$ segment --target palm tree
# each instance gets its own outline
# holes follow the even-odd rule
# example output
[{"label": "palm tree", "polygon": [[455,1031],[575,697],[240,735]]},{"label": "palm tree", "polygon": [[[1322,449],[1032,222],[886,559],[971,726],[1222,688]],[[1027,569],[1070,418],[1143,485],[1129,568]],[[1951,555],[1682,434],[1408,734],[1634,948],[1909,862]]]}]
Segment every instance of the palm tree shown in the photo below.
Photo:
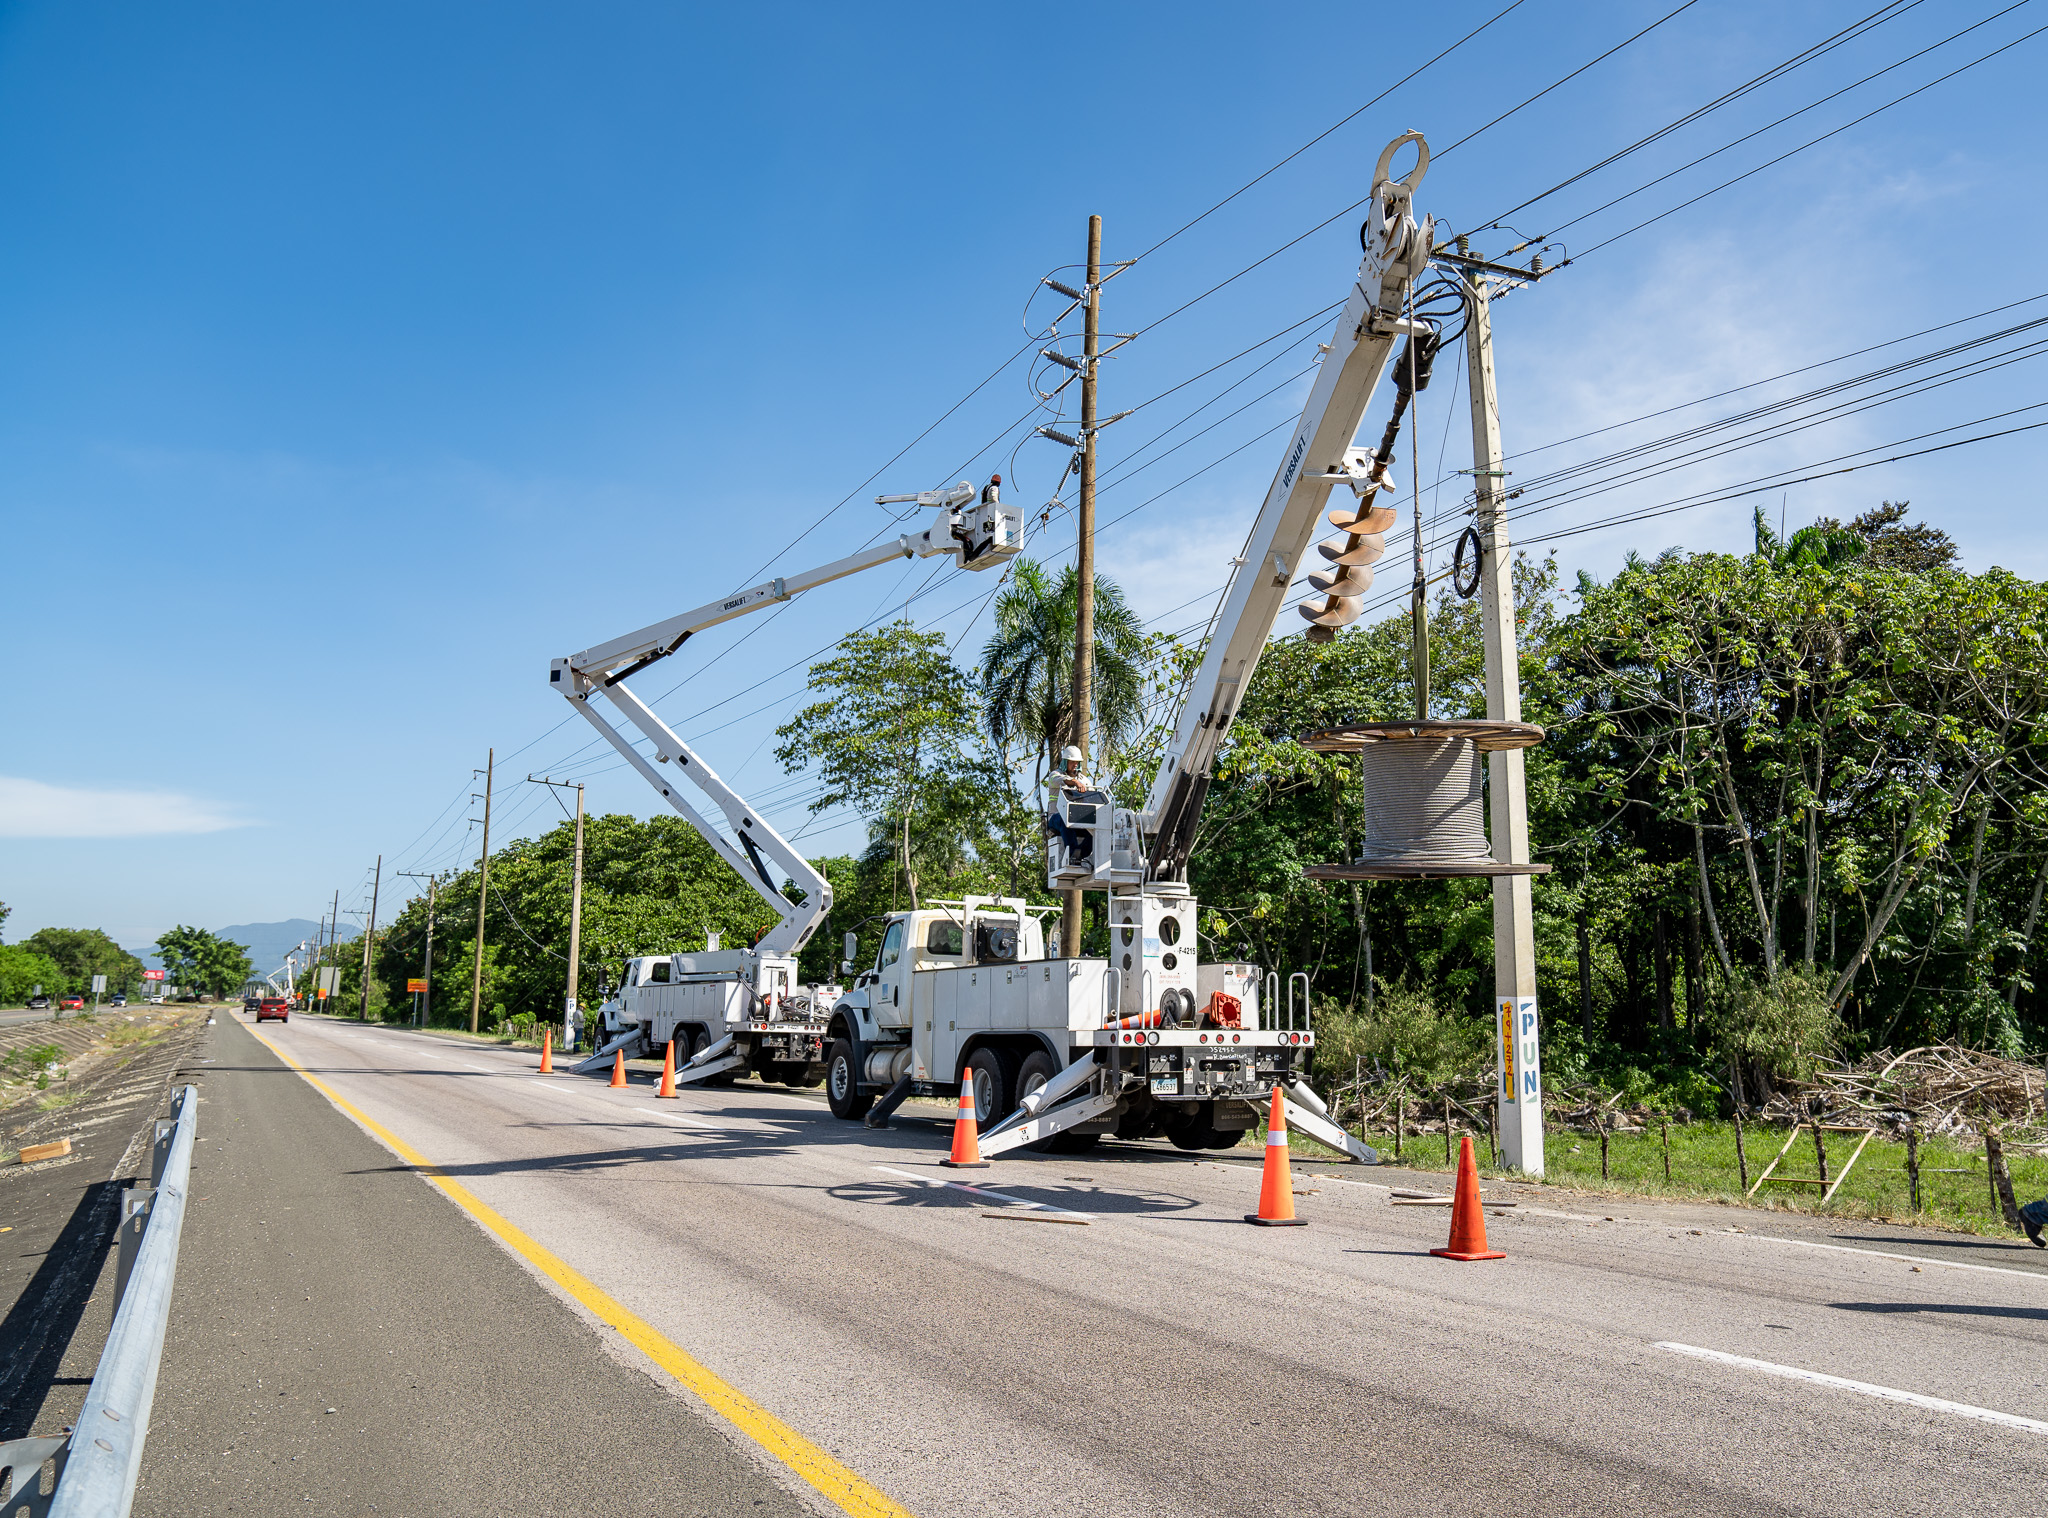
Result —
[{"label": "palm tree", "polygon": [[[1034,785],[1043,775],[1056,748],[1071,740],[1073,727],[1072,692],[1079,577],[1070,565],[1055,576],[1035,561],[1020,557],[1012,563],[1010,580],[995,603],[996,633],[983,647],[980,670],[985,719],[990,737],[1006,754],[1014,741],[1028,745],[1035,763]],[[1099,575],[1095,578],[1094,651],[1091,690],[1092,745],[1107,763],[1142,727],[1147,636],[1116,582]]]}]

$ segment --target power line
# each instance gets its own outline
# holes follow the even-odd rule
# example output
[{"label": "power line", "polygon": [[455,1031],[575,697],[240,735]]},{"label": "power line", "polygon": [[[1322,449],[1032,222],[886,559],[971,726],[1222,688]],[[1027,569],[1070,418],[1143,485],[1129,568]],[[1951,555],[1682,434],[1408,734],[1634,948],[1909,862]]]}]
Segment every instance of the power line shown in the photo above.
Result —
[{"label": "power line", "polygon": [[1504,220],[1653,144],[1777,79],[1916,7],[1923,0],[1893,0],[1876,11],[1783,61],[1750,80],[1727,91],[1673,121],[1517,204],[1481,226],[1479,230],[1498,228]]}]

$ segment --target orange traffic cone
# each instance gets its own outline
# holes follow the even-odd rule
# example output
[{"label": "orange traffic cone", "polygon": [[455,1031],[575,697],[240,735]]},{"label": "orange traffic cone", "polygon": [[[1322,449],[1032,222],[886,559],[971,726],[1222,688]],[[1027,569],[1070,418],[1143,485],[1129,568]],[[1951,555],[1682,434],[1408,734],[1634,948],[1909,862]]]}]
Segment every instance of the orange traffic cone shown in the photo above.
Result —
[{"label": "orange traffic cone", "polygon": [[543,1048],[539,1066],[539,1073],[552,1073],[553,1069],[551,1049],[551,1027],[544,1027]]},{"label": "orange traffic cone", "polygon": [[623,1063],[623,1050],[615,1051],[614,1067],[609,1085],[613,1088],[625,1088],[628,1084]]},{"label": "orange traffic cone", "polygon": [[663,1098],[672,1098],[676,1097],[675,1074],[675,1057],[673,1040],[664,1046],[664,1065],[658,1097]]},{"label": "orange traffic cone", "polygon": [[971,1072],[962,1082],[950,1156],[939,1163],[952,1168],[988,1168],[988,1162],[981,1159],[978,1149],[978,1127],[975,1115],[972,1077]]},{"label": "orange traffic cone", "polygon": [[1468,1134],[1462,1141],[1448,1248],[1430,1250],[1432,1255],[1462,1261],[1474,1261],[1506,1258],[1505,1254],[1488,1248],[1472,1139]]},{"label": "orange traffic cone", "polygon": [[1305,1226],[1305,1220],[1297,1219],[1293,1209],[1284,1098],[1278,1085],[1273,1088],[1258,1213],[1245,1216],[1247,1222],[1262,1226]]}]

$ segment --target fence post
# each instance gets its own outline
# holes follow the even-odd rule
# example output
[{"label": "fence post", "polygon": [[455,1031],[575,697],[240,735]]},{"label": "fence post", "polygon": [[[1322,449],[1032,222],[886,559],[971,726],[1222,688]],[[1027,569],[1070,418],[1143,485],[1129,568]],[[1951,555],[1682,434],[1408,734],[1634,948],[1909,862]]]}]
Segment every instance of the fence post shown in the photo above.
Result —
[{"label": "fence post", "polygon": [[1909,1205],[1916,1214],[1921,1210],[1920,1181],[1920,1170],[1918,1158],[1918,1145],[1917,1122],[1914,1115],[1909,1114],[1906,1126],[1906,1167],[1909,1183]]},{"label": "fence post", "polygon": [[1734,1117],[1735,1145],[1738,1160],[1740,1189],[1746,1197],[1748,1190],[1747,1169],[1742,1110],[1739,1100],[1735,1106]]},{"label": "fence post", "polygon": [[1994,1214],[2001,1215],[2007,1226],[2018,1232],[2022,1227],[2014,1194],[2009,1170],[1999,1135],[1987,1126],[1986,1135],[1987,1168],[1990,1173]]}]

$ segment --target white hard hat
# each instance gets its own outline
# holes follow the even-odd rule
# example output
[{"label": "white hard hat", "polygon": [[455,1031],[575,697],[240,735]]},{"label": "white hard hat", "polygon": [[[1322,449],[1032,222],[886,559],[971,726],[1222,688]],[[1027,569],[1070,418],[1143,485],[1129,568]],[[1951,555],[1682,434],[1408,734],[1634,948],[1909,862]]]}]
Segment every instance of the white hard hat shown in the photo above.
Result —
[{"label": "white hard hat", "polygon": [[1082,752],[1078,746],[1069,744],[1062,751],[1062,763],[1073,763],[1080,762],[1083,758]]}]

